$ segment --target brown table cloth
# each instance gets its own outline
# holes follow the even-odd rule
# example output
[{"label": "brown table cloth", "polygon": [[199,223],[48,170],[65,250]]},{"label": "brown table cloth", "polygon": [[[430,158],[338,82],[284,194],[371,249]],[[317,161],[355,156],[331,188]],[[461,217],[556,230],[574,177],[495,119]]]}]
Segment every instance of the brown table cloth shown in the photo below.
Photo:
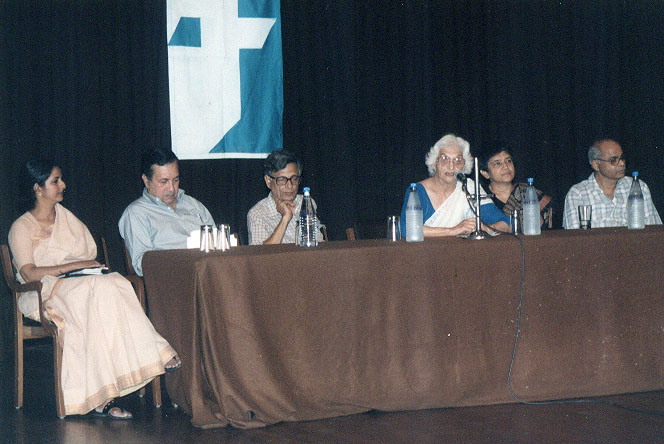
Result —
[{"label": "brown table cloth", "polygon": [[[202,427],[226,426],[257,427],[281,421],[309,420],[376,410],[401,410],[513,402],[506,383],[515,339],[522,273],[522,254],[519,239],[506,235],[479,241],[454,238],[426,239],[423,243],[389,242],[384,240],[329,242],[308,250],[291,245],[242,247],[207,254],[194,250],[148,251],[143,260],[150,316],[157,330],[177,349],[183,361],[182,369],[165,377],[169,396],[192,416],[192,424]],[[620,228],[544,232],[541,236],[521,237],[525,255],[525,281],[520,335],[512,376],[512,388],[519,398],[533,401],[664,389],[664,260],[664,227],[634,231]]]}]

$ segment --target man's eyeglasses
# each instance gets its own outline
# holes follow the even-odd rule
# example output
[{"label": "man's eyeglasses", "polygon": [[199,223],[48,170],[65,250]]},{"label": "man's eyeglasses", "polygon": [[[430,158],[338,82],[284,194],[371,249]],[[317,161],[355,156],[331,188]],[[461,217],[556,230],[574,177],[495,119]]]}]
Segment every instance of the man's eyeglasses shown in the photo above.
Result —
[{"label": "man's eyeglasses", "polygon": [[623,155],[619,156],[613,156],[608,159],[606,159],[596,158],[595,160],[606,162],[608,162],[612,165],[614,166],[618,165],[621,161],[625,163],[626,163],[627,158]]},{"label": "man's eyeglasses", "polygon": [[298,175],[294,175],[289,178],[282,176],[276,177],[269,176],[271,179],[275,181],[277,185],[282,186],[283,186],[287,184],[287,182],[291,182],[292,185],[296,186],[298,185],[301,178],[302,177]]}]

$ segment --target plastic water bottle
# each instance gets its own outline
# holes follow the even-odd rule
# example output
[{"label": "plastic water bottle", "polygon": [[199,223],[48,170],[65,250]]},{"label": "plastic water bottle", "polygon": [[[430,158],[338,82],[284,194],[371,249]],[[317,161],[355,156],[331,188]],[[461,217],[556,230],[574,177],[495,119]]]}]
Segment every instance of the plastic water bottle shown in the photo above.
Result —
[{"label": "plastic water bottle", "polygon": [[300,247],[314,247],[318,245],[318,223],[314,206],[311,199],[309,187],[303,187],[303,199],[299,219],[299,238],[298,242]]},{"label": "plastic water bottle", "polygon": [[411,182],[409,195],[406,208],[406,240],[409,242],[416,242],[423,241],[423,213],[420,200],[416,190],[416,184]]},{"label": "plastic water bottle", "polygon": [[629,193],[627,201],[627,225],[629,229],[643,229],[645,226],[645,217],[644,200],[642,191],[638,177],[638,171],[632,172],[633,180]]},{"label": "plastic water bottle", "polygon": [[528,178],[527,180],[528,184],[523,205],[523,234],[528,235],[540,235],[541,233],[540,219],[539,202],[536,191],[533,185],[533,178]]}]

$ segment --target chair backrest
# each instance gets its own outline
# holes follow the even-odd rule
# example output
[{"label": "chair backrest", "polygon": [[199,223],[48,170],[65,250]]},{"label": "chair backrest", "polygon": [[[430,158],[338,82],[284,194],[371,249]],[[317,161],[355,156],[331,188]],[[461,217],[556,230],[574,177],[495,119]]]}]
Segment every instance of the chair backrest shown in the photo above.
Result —
[{"label": "chair backrest", "polygon": [[109,259],[108,250],[105,238],[104,236],[101,236],[100,239],[101,248],[102,252],[102,259],[105,266],[108,267],[109,271],[112,270],[111,263],[110,265]]},{"label": "chair backrest", "polygon": [[129,275],[135,275],[137,274],[133,266],[131,257],[124,241],[123,239],[122,242],[122,246],[125,263],[126,268]]},{"label": "chair backrest", "polygon": [[[57,332],[56,326],[46,319],[41,312],[41,282],[38,281],[21,284],[16,278],[9,248],[7,244],[1,244],[0,249],[1,259],[5,281],[13,294],[16,324],[19,329],[23,324],[22,320],[23,316],[18,307],[18,300],[21,292],[36,291],[39,293],[40,305],[40,315],[42,327],[46,332],[37,331],[36,337],[42,337],[48,335],[55,336]],[[28,330],[34,330],[33,326]],[[31,336],[30,332],[26,337]]]},{"label": "chair backrest", "polygon": [[356,235],[354,227],[350,227],[346,229],[346,232],[347,240],[356,240]]},{"label": "chair backrest", "polygon": [[346,235],[348,240],[363,239],[382,239],[386,237],[386,222],[384,221],[372,220],[374,221],[355,222],[352,227],[346,229]]},{"label": "chair backrest", "polygon": [[11,257],[9,251],[8,245],[4,244],[0,245],[2,258],[1,256],[3,271],[4,278],[9,288],[13,291],[15,291],[17,287],[17,282],[15,276],[13,272],[13,267],[11,261]]}]

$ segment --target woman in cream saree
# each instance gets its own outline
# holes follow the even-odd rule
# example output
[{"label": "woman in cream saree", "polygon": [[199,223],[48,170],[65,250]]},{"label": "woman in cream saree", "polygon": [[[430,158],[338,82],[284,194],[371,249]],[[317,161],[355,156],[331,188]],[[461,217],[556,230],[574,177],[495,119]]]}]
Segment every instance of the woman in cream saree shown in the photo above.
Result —
[{"label": "woman in cream saree", "polygon": [[[44,161],[28,162],[28,174],[34,194],[34,207],[14,222],[9,233],[9,243],[18,279],[22,282],[41,280],[45,314],[57,325],[63,352],[61,381],[66,415],[85,414],[95,409],[96,414],[117,419],[131,419],[130,413],[112,405],[110,401],[139,389],[166,370],[177,368],[180,362],[175,351],[156,331],[146,316],[129,282],[117,273],[64,278],[58,276],[76,269],[101,266],[95,260],[97,253],[96,245],[86,226],[61,204],[65,186],[58,167]],[[24,293],[19,301],[19,307],[26,316],[39,320],[37,294]]]}]

